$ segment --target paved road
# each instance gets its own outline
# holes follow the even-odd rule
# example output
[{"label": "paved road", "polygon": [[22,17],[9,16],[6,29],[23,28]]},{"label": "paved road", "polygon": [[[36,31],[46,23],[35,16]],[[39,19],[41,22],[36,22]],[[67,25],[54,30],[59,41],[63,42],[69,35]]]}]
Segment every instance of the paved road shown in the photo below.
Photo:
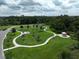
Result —
[{"label": "paved road", "polygon": [[14,28],[12,27],[10,28],[5,31],[0,31],[0,59],[5,59],[4,53],[3,50],[3,41],[5,37],[5,35],[9,32],[11,28]]},{"label": "paved road", "polygon": [[0,31],[0,59],[5,59],[3,51],[3,40],[5,36],[5,32],[4,31]]}]

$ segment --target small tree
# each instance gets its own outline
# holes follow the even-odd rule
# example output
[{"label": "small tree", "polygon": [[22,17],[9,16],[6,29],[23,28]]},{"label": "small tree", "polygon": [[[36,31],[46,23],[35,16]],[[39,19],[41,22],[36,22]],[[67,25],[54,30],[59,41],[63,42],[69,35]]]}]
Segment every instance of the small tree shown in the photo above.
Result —
[{"label": "small tree", "polygon": [[36,26],[37,29],[38,25],[38,23]]},{"label": "small tree", "polygon": [[28,28],[31,26],[27,25],[27,29]]},{"label": "small tree", "polygon": [[70,52],[68,51],[63,51],[61,54],[61,59],[72,59],[71,56]]},{"label": "small tree", "polygon": [[35,39],[38,43],[40,41],[40,37],[37,33],[37,35],[35,35]]},{"label": "small tree", "polygon": [[44,27],[43,29],[43,26],[40,26],[40,31],[43,31]]},{"label": "small tree", "polygon": [[16,31],[15,27],[14,29],[13,27],[11,30],[12,33],[15,33]]},{"label": "small tree", "polygon": [[12,52],[7,51],[6,54],[6,59],[13,59],[12,56],[13,55]]},{"label": "small tree", "polygon": [[32,25],[34,29],[35,26],[36,25]]},{"label": "small tree", "polygon": [[77,38],[75,39],[79,41],[79,32],[78,30],[75,34],[74,32],[74,37]]},{"label": "small tree", "polygon": [[79,42],[75,44],[77,45],[74,46],[75,49],[79,49]]},{"label": "small tree", "polygon": [[40,26],[40,29],[43,29],[43,26]]},{"label": "small tree", "polygon": [[20,28],[23,28],[23,26],[20,26]]}]

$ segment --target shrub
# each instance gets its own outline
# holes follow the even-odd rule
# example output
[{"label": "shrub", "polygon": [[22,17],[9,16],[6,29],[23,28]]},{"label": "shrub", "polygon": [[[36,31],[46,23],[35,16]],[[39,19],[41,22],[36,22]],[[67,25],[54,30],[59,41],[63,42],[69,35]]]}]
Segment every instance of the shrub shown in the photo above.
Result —
[{"label": "shrub", "polygon": [[23,28],[23,26],[20,26],[20,28]]},{"label": "shrub", "polygon": [[15,33],[16,31],[15,27],[14,29],[13,27],[11,30],[12,33]]}]

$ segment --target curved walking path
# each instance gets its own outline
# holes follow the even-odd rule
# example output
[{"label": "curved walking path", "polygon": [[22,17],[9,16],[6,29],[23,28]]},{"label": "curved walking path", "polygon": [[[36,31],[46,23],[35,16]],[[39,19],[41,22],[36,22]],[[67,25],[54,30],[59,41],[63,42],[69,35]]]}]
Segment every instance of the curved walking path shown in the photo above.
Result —
[{"label": "curved walking path", "polygon": [[4,31],[0,31],[0,59],[5,59],[3,51],[3,40],[5,36],[5,35]]},{"label": "curved walking path", "polygon": [[10,29],[14,27],[15,26],[11,27],[4,31],[0,31],[0,59],[5,59],[4,53],[3,50],[3,42],[7,34],[10,30]]},{"label": "curved walking path", "polygon": [[[49,31],[45,31],[47,30],[47,27],[45,27],[44,31],[47,32],[52,33],[54,35],[50,37],[44,42],[44,43],[36,45],[28,46],[30,45],[21,45],[16,42],[16,39],[20,37],[24,34],[23,32],[19,31],[17,31],[21,33],[21,34],[13,39],[13,41],[14,47],[9,48],[2,50],[5,51],[9,50],[20,47],[30,48],[37,47],[45,45],[53,38],[57,36],[60,36],[61,38],[61,36]],[[26,34],[29,34],[31,32],[28,33],[27,31]],[[70,38],[68,37],[62,37],[65,38]]]}]

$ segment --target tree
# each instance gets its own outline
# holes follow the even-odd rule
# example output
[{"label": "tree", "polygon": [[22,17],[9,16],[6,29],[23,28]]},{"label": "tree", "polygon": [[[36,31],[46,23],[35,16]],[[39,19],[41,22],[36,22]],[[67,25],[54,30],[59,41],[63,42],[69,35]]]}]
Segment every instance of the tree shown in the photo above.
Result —
[{"label": "tree", "polygon": [[27,25],[27,29],[28,28],[31,26]]},{"label": "tree", "polygon": [[40,40],[40,38],[39,34],[34,35],[36,34],[33,35],[33,36],[38,43]]},{"label": "tree", "polygon": [[36,25],[32,25],[33,29],[35,26]]},{"label": "tree", "polygon": [[74,47],[74,48],[79,49],[79,31],[76,31],[73,35],[72,39],[74,39],[78,41],[78,44],[77,42],[75,46]]},{"label": "tree", "polygon": [[36,28],[39,26],[37,23]]},{"label": "tree", "polygon": [[41,27],[39,28],[43,30],[43,26],[39,26]]},{"label": "tree", "polygon": [[51,20],[52,23],[50,25],[51,30],[55,29],[55,32],[60,33],[64,31],[66,31],[66,27],[63,20],[61,19],[56,19],[52,22]]},{"label": "tree", "polygon": [[13,27],[11,30],[12,33],[15,33],[16,31],[15,27],[14,29]]},{"label": "tree", "polygon": [[39,30],[42,32],[44,28],[43,29],[43,25],[42,27],[41,25]]},{"label": "tree", "polygon": [[79,20],[74,20],[76,21],[72,22],[70,27],[71,29],[70,30],[74,31],[72,32],[77,32],[79,29]]},{"label": "tree", "polygon": [[6,59],[13,59],[12,56],[13,55],[12,52],[7,51],[6,54]]},{"label": "tree", "polygon": [[66,51],[63,51],[61,54],[61,59],[72,59],[71,56],[70,52]]},{"label": "tree", "polygon": [[75,49],[79,49],[79,42],[75,44],[77,45],[74,46]]},{"label": "tree", "polygon": [[38,43],[40,41],[40,37],[41,36],[37,35],[37,39],[36,39]]},{"label": "tree", "polygon": [[23,28],[23,26],[20,26],[20,28]]},{"label": "tree", "polygon": [[74,36],[77,41],[79,41],[79,31],[78,31],[74,33]]}]

